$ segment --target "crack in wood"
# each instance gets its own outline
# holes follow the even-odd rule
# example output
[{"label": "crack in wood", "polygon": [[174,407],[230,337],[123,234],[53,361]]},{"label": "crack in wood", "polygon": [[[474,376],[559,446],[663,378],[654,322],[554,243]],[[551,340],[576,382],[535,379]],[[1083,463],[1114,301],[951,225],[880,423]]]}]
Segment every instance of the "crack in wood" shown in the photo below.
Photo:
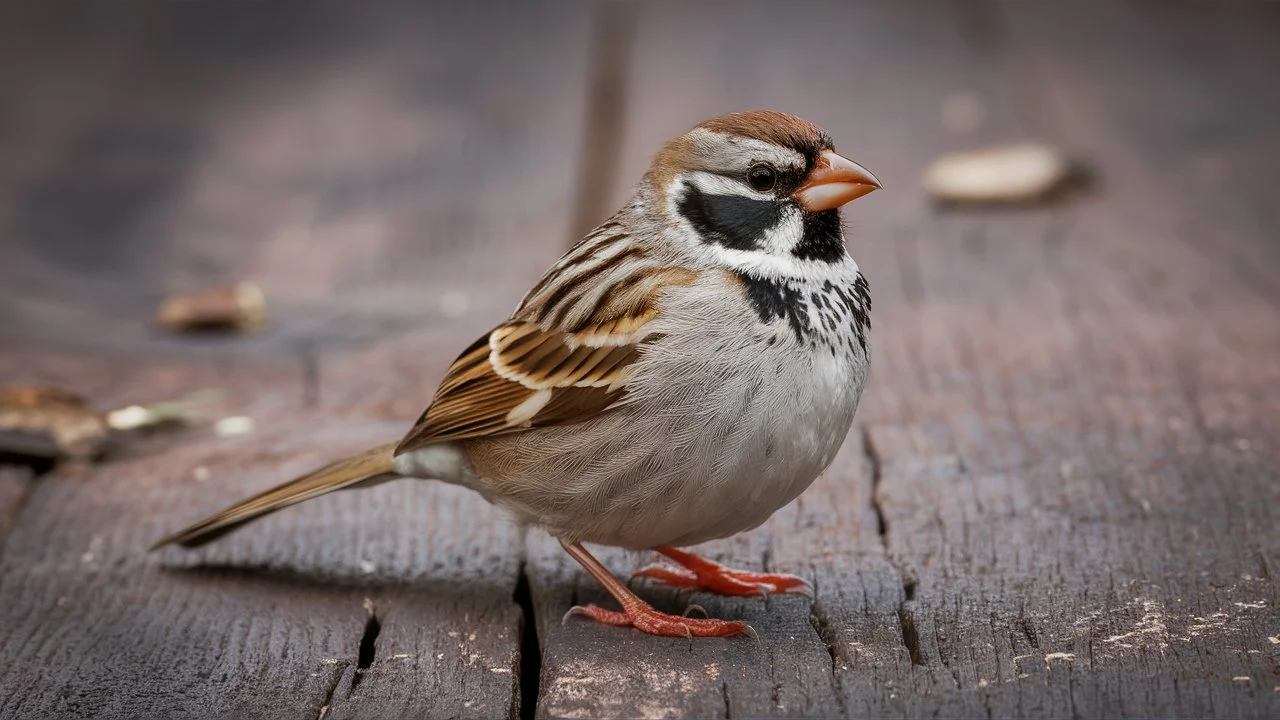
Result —
[{"label": "crack in wood", "polygon": [[308,410],[317,407],[319,403],[320,387],[320,362],[319,353],[315,343],[310,341],[298,341],[296,350],[302,381],[302,406]]},{"label": "crack in wood", "polygon": [[903,588],[905,601],[910,602],[915,600],[918,581],[912,573],[899,568],[899,570],[903,575]]},{"label": "crack in wood", "polygon": [[[824,645],[830,657],[830,678],[834,697],[841,716],[847,716],[841,681],[838,672],[840,666],[838,662],[839,650],[836,632],[819,602],[815,600],[811,606],[809,621],[820,640]],[[780,707],[776,686],[773,699],[774,707]]]},{"label": "crack in wood", "polygon": [[538,700],[541,692],[542,655],[527,565],[527,561],[521,561],[517,583],[513,593],[513,601],[522,609],[519,628],[519,680],[518,717],[522,720],[531,720],[536,717]]},{"label": "crack in wood", "polygon": [[347,662],[340,662],[335,666],[335,670],[332,681],[327,688],[316,716],[316,720],[324,720],[331,708],[331,704],[336,693],[341,684],[342,679],[349,665]]},{"label": "crack in wood", "polygon": [[1273,575],[1270,562],[1268,559],[1265,549],[1261,547],[1256,547],[1255,551],[1257,555],[1259,564],[1259,578],[1268,582],[1272,579]]},{"label": "crack in wood", "polygon": [[0,466],[0,490],[5,496],[0,505],[0,555],[2,555],[8,535],[28,505],[35,491],[35,483],[39,473],[31,466]]},{"label": "crack in wood", "polygon": [[[24,469],[30,472],[32,476],[37,478],[50,472],[57,466],[59,449],[50,441],[23,433],[12,432],[4,435],[8,445],[21,447],[23,451],[0,451],[0,471],[11,468]],[[28,454],[27,450],[33,453],[40,454]]]},{"label": "crack in wood", "polygon": [[[761,553],[761,563],[762,571],[766,573],[771,572],[772,558],[772,549],[773,537],[769,536]],[[771,610],[772,606],[772,593],[765,592],[762,599],[766,611]]]},{"label": "crack in wood", "polygon": [[[769,676],[771,680],[771,685],[770,702],[775,709],[781,710],[781,699],[782,683],[779,682],[776,672],[776,656],[771,652],[769,660]],[[726,699],[726,714],[728,712]],[[830,652],[830,647],[827,651]]]},{"label": "crack in wood", "polygon": [[1024,616],[1017,617],[1017,624],[1021,632],[1026,639],[1032,649],[1038,650],[1040,647],[1038,636],[1030,621]]},{"label": "crack in wood", "polygon": [[899,604],[897,611],[902,642],[906,646],[912,665],[925,666],[921,650],[919,632],[916,625],[913,607],[907,601]]},{"label": "crack in wood", "polygon": [[919,633],[916,627],[913,607],[919,582],[914,572],[894,557],[889,544],[889,529],[880,494],[883,477],[883,460],[875,444],[870,426],[864,425],[861,429],[862,449],[871,471],[870,505],[877,519],[877,529],[886,560],[900,577],[903,593],[897,608],[901,640],[909,655],[913,665],[925,665],[920,647]]},{"label": "crack in wood", "polygon": [[381,624],[372,601],[366,600],[367,618],[358,649],[356,671],[352,681],[348,697],[353,696],[357,687],[366,671],[370,669],[376,657],[376,642],[381,630]]},{"label": "crack in wood", "polygon": [[870,503],[877,521],[877,532],[884,550],[888,553],[888,523],[880,499],[880,489],[882,478],[881,459],[874,443],[869,426],[863,425],[861,429],[863,454],[869,465],[871,474],[871,482]]},{"label": "crack in wood", "polygon": [[358,656],[357,669],[366,670],[370,668],[376,656],[376,641],[381,629],[381,624],[376,614],[370,612],[360,643]]},{"label": "crack in wood", "polygon": [[593,70],[587,91],[586,116],[581,153],[577,198],[571,229],[570,244],[574,244],[607,216],[612,184],[617,176],[623,138],[623,129],[628,91],[627,81],[636,8],[631,3],[617,2],[595,3],[593,28],[594,42],[590,54]]}]

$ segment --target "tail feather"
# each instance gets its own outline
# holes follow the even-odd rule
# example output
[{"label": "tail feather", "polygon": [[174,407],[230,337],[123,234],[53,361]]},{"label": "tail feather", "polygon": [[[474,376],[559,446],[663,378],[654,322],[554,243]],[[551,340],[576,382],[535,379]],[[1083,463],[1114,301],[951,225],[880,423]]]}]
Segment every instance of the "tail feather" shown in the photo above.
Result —
[{"label": "tail feather", "polygon": [[169,536],[156,543],[151,551],[174,543],[188,548],[198,546],[216,539],[251,521],[286,507],[338,490],[350,487],[384,475],[393,476],[393,453],[397,443],[388,443],[340,460],[248,499]]}]

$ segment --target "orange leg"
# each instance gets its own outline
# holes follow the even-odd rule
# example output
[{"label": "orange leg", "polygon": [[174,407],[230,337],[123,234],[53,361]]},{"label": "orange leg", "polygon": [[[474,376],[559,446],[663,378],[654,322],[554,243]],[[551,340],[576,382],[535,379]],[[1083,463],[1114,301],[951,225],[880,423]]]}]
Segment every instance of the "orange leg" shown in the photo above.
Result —
[{"label": "orange leg", "polygon": [[734,570],[686,551],[666,546],[655,548],[658,552],[679,564],[680,568],[661,565],[651,565],[636,572],[631,577],[647,577],[675,587],[693,588],[721,595],[735,596],[768,595],[774,593],[787,593],[804,595],[813,598],[813,587],[801,577],[785,574],[773,574]]},{"label": "orange leg", "polygon": [[659,612],[639,598],[616,578],[579,543],[562,543],[562,547],[577,561],[622,605],[622,611],[608,610],[595,605],[575,606],[566,613],[566,619],[572,615],[583,615],[602,623],[617,626],[631,626],[649,634],[674,637],[754,635],[753,631],[745,622],[677,616]]}]

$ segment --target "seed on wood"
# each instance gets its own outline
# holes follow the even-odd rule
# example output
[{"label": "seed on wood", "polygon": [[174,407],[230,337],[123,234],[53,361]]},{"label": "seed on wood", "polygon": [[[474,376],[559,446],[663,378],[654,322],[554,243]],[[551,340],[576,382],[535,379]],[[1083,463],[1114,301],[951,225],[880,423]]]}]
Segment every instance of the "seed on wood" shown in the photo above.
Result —
[{"label": "seed on wood", "polygon": [[221,397],[222,390],[208,389],[195,392],[181,398],[144,405],[132,405],[108,412],[105,420],[112,430],[122,431],[144,429],[164,425],[186,425],[196,420],[200,409]]},{"label": "seed on wood", "polygon": [[251,433],[254,428],[254,422],[252,418],[244,416],[231,416],[220,419],[216,422],[214,428],[216,434],[220,436],[225,437],[244,435]]},{"label": "seed on wood", "polygon": [[937,200],[960,203],[1026,203],[1043,199],[1065,182],[1071,174],[1071,164],[1063,153],[1054,148],[1039,143],[1022,143],[948,154],[939,158],[926,168],[923,178],[924,188]]},{"label": "seed on wood", "polygon": [[172,295],[164,300],[158,309],[158,321],[163,327],[177,331],[239,332],[254,332],[265,324],[266,315],[265,296],[258,286],[249,282],[241,282],[234,285],[211,288]]},{"label": "seed on wood", "polygon": [[42,385],[0,386],[0,451],[36,457],[52,458],[62,456],[88,458],[98,455],[108,436],[109,428],[103,417],[92,409],[84,398],[64,388]]}]

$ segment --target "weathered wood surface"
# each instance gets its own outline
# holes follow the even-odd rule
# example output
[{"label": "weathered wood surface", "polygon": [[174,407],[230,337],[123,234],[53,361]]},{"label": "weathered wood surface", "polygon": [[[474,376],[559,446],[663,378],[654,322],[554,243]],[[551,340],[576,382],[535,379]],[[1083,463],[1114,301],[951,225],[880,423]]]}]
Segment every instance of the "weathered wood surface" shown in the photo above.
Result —
[{"label": "weathered wood surface", "polygon": [[[334,4],[166,4],[105,19],[85,6],[74,14],[10,7],[3,32],[28,46],[0,43],[23,61],[5,111],[2,280],[5,292],[0,378],[75,387],[104,409],[214,387],[230,391],[212,416],[247,415],[257,424],[249,436],[218,438],[207,427],[156,435],[93,469],[64,469],[39,478],[23,498],[20,476],[5,471],[4,617],[0,620],[0,716],[229,717],[502,717],[518,712],[520,608],[514,601],[523,535],[477,497],[432,483],[400,483],[319,502],[307,512],[283,514],[197,554],[144,552],[167,530],[345,451],[395,438],[425,403],[453,353],[510,309],[567,237],[584,110],[588,17],[581,5],[454,7],[400,3],[366,11]],[[224,340],[165,337],[151,327],[155,303],[170,289],[250,278],[267,288],[271,325],[259,336]],[[510,22],[491,27],[488,13],[497,10]]]},{"label": "weathered wood surface", "polygon": [[[254,417],[252,435],[219,439],[205,427],[147,436],[96,467],[64,467],[33,480],[20,469],[0,471],[0,716],[388,716],[1274,716],[1280,713],[1280,448],[1280,304],[1274,187],[1280,8],[1265,4],[665,3],[431,8],[396,3],[358,14],[341,6],[180,4],[110,19],[9,6],[1,23],[5,111],[0,113],[1,379],[66,383],[106,407],[214,386],[230,390],[215,412]],[[758,531],[702,548],[723,561],[809,575],[819,597],[751,601],[643,590],[667,610],[697,602],[717,616],[749,619],[761,642],[661,640],[560,617],[570,604],[605,598],[541,531],[522,532],[471,495],[419,482],[326,498],[266,520],[194,555],[141,553],[164,530],[339,453],[396,435],[418,411],[454,352],[505,312],[573,234],[617,205],[661,141],[710,114],[764,105],[813,117],[888,187],[850,208],[850,248],[872,281],[876,362],[855,430],[827,476]],[[916,188],[921,168],[940,152],[1013,137],[1055,141],[1090,163],[1096,184],[1041,210],[941,212]],[[247,276],[267,287],[273,323],[262,336],[223,341],[163,338],[146,325],[156,299],[174,287]],[[947,101],[981,105],[982,121],[962,132],[942,121]],[[649,558],[604,550],[600,556],[621,574]]]}]

